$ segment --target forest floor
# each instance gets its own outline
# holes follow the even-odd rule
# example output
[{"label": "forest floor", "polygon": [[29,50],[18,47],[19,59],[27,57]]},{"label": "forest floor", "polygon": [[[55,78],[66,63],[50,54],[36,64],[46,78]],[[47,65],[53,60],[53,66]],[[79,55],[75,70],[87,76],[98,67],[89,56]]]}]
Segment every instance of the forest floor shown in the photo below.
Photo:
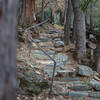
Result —
[{"label": "forest floor", "polygon": [[[17,96],[17,100],[100,100],[96,97],[100,98],[100,94],[99,90],[98,92],[94,90],[94,86],[93,89],[89,84],[92,80],[94,83],[94,79],[99,84],[97,88],[99,88],[100,90],[100,83],[99,85],[100,80],[99,79],[98,74],[90,69],[87,69],[87,72],[81,72],[80,75],[77,69],[80,66],[74,58],[75,54],[74,52],[75,50],[75,46],[72,44],[69,45],[71,46],[65,47],[63,40],[63,32],[64,34],[62,27],[60,27],[47,23],[38,28],[40,35],[38,39],[35,39],[38,43],[45,51],[49,53],[49,55],[55,59],[57,63],[54,81],[53,88],[53,94],[51,98],[48,94],[49,92],[49,88],[43,90],[40,94],[36,95],[32,94],[32,95],[25,94],[24,88],[23,90],[21,87],[20,91]],[[23,75],[26,77],[25,75],[21,73],[20,69],[27,73],[36,73],[40,76],[47,80],[50,85],[51,81],[51,80],[53,68],[54,64],[53,63],[44,53],[40,51],[38,47],[33,43],[30,46],[30,43],[26,41],[25,43],[21,42],[18,42],[17,45],[17,71],[18,77],[23,77]],[[92,71],[93,72],[93,76],[92,73]],[[89,76],[86,75],[88,74]]]}]

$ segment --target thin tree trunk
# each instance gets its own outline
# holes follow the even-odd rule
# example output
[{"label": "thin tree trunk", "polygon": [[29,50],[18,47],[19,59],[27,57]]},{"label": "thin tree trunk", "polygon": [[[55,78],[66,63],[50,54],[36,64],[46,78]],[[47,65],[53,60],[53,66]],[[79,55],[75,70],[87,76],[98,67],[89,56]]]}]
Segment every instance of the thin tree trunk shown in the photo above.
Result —
[{"label": "thin tree trunk", "polygon": [[42,0],[42,14],[41,12],[42,16],[41,14],[42,22],[44,19],[44,0]]},{"label": "thin tree trunk", "polygon": [[73,26],[72,37],[72,43],[76,44],[76,21],[75,23],[76,19],[74,18],[76,18],[74,14]]},{"label": "thin tree trunk", "polygon": [[74,17],[74,24],[76,37],[76,41],[77,55],[78,61],[79,59],[82,60],[86,55],[86,32],[85,17],[83,11],[79,8],[80,0],[71,0],[72,2],[74,14],[75,19]]},{"label": "thin tree trunk", "polygon": [[95,54],[95,60],[96,70],[99,74],[100,72],[100,37],[98,37],[97,40],[97,47],[94,51],[96,52],[94,52]]},{"label": "thin tree trunk", "polygon": [[[16,79],[15,75],[16,59],[16,12],[17,4],[17,0],[1,0],[0,3],[2,3],[0,7],[0,100],[16,100],[16,92],[15,94],[16,86]],[[1,7],[2,5],[2,9]]]},{"label": "thin tree trunk", "polygon": [[91,1],[90,6],[90,29],[92,32],[93,28],[93,3]]},{"label": "thin tree trunk", "polygon": [[[65,43],[67,46],[70,42],[70,32],[71,26],[72,12],[72,7],[71,0],[68,0],[68,8],[65,10],[67,10],[66,17],[66,22],[64,28],[64,32],[65,38],[64,41],[65,39]],[[67,6],[67,5],[66,4],[66,6]]]}]

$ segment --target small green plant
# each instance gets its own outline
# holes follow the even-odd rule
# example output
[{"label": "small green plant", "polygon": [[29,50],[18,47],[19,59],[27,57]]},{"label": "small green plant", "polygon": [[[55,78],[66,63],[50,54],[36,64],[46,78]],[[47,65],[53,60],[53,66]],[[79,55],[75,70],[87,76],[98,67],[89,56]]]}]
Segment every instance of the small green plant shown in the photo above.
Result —
[{"label": "small green plant", "polygon": [[98,0],[81,0],[80,6],[78,6],[82,9],[81,10],[85,11],[88,7],[88,6],[91,2],[95,4]]}]

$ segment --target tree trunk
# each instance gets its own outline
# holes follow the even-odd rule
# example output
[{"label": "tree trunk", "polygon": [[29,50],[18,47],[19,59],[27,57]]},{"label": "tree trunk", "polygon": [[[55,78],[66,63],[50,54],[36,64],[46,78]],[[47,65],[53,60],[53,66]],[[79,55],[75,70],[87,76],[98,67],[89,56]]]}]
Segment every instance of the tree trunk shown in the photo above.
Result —
[{"label": "tree trunk", "polygon": [[21,4],[20,8],[21,10],[20,9],[21,13],[19,19],[19,24],[25,26],[29,26],[33,24],[35,19],[35,0],[20,0]]},{"label": "tree trunk", "polygon": [[76,42],[77,54],[77,58],[81,60],[86,56],[86,32],[85,17],[83,11],[79,8],[80,2],[80,0],[72,0],[72,2],[74,13],[74,28],[76,29],[74,29],[76,36]]},{"label": "tree trunk", "polygon": [[[70,32],[71,26],[72,12],[72,7],[71,0],[68,0],[68,8],[66,7],[67,8],[66,11],[67,11],[66,16],[66,22],[64,28],[64,33],[65,37],[64,35],[65,40],[64,38],[65,42],[65,43],[67,46],[70,42]],[[67,4],[66,5],[67,7]]]},{"label": "tree trunk", "polygon": [[60,25],[63,25],[64,21],[64,14],[62,10],[60,10]]},{"label": "tree trunk", "polygon": [[92,32],[93,28],[93,3],[91,1],[90,6],[90,29]]},{"label": "tree trunk", "polygon": [[98,37],[97,40],[97,47],[94,51],[95,55],[95,60],[96,70],[99,74],[100,72],[100,37]]},{"label": "tree trunk", "polygon": [[88,24],[88,11],[86,9],[85,14],[85,21],[87,27]]},{"label": "tree trunk", "polygon": [[42,22],[44,19],[44,0],[42,0],[42,14],[41,12],[42,16],[41,14]]},{"label": "tree trunk", "polygon": [[16,59],[16,12],[17,4],[17,0],[0,0],[0,28],[0,100],[16,100],[16,79],[15,75]]},{"label": "tree trunk", "polygon": [[74,14],[73,26],[72,37],[72,43],[76,44],[76,21],[75,23],[76,19],[74,18],[76,18]]}]

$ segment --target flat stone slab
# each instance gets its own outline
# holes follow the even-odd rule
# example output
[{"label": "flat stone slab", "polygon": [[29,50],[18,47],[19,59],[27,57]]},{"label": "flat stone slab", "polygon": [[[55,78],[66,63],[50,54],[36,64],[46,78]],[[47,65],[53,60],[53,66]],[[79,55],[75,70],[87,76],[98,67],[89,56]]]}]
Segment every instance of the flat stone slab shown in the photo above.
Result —
[{"label": "flat stone slab", "polygon": [[[51,79],[53,72],[53,68],[55,67],[51,66],[47,66],[43,69],[45,74],[47,74]],[[60,69],[59,67],[56,67],[55,75],[54,76],[58,75],[57,74],[57,70],[61,70]]]},{"label": "flat stone slab", "polygon": [[38,44],[42,47],[53,47],[53,43],[51,41],[49,42],[41,42]]},{"label": "flat stone slab", "polygon": [[64,77],[75,77],[76,76],[76,72],[71,69],[66,69],[68,70],[61,70],[57,71],[58,75],[62,75]]},{"label": "flat stone slab", "polygon": [[75,97],[81,98],[80,97],[88,96],[88,92],[70,92],[68,96]]},{"label": "flat stone slab", "polygon": [[100,92],[93,92],[89,94],[89,97],[96,98],[100,98]]},{"label": "flat stone slab", "polygon": [[61,38],[55,38],[54,41],[61,41]]},{"label": "flat stone slab", "polygon": [[78,98],[88,96],[90,94],[88,92],[84,92],[80,91],[78,92],[74,91],[76,92],[72,91],[74,92],[60,92],[59,94],[64,96],[77,97]]},{"label": "flat stone slab", "polygon": [[70,81],[72,82],[67,82],[67,84],[72,85],[81,84],[85,84],[85,82],[83,81]]},{"label": "flat stone slab", "polygon": [[86,91],[91,89],[91,87],[87,84],[83,83],[85,84],[76,84],[70,85],[69,89],[71,89],[77,91]]},{"label": "flat stone slab", "polygon": [[58,54],[57,54],[54,59],[55,59],[56,62],[63,62],[68,60],[68,56],[65,54],[60,54],[62,53]]},{"label": "flat stone slab", "polygon": [[[36,59],[43,60],[50,60],[50,58],[44,54],[44,55],[37,54],[33,54],[33,55]],[[53,57],[53,55],[50,56]]]},{"label": "flat stone slab", "polygon": [[67,77],[69,78],[63,78],[62,77],[61,82],[65,82],[76,81],[80,81],[80,78],[73,78],[69,77],[71,78]]},{"label": "flat stone slab", "polygon": [[50,38],[42,36],[40,36],[38,40],[40,40],[40,42],[46,42],[52,40]]},{"label": "flat stone slab", "polygon": [[45,33],[49,34],[56,34],[60,33],[56,30],[50,30]]},{"label": "flat stone slab", "polygon": [[[63,62],[57,62],[56,65],[56,67],[63,68],[64,66]],[[46,67],[54,67],[54,63],[49,63],[51,64],[46,65]]]},{"label": "flat stone slab", "polygon": [[64,50],[61,46],[60,48],[56,48],[55,51],[58,52],[62,52]]},{"label": "flat stone slab", "polygon": [[[44,73],[46,74],[51,78],[53,74],[53,70],[49,69],[44,69]],[[58,75],[57,74],[56,70],[54,76]]]},{"label": "flat stone slab", "polygon": [[88,77],[92,75],[93,75],[93,71],[90,67],[82,65],[79,65],[77,68],[78,74],[82,76],[86,76]]},{"label": "flat stone slab", "polygon": [[[43,52],[40,50],[34,50],[35,51],[32,53],[36,54],[45,55],[44,52]],[[47,51],[46,52],[50,55],[54,55],[55,53],[55,51],[51,50]]]}]

